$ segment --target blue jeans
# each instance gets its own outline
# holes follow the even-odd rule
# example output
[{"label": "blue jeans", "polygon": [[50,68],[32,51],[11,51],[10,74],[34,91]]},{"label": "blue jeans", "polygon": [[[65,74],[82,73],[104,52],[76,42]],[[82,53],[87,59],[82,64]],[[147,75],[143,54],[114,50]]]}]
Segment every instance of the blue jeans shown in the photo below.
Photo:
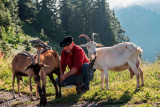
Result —
[{"label": "blue jeans", "polygon": [[[66,78],[61,84],[62,87],[66,86],[73,85],[81,84],[82,83],[84,87],[84,88],[89,89],[89,83],[91,79],[92,81],[94,74],[94,73],[92,69],[91,70],[88,63],[84,63],[82,67],[82,74],[80,75],[72,75]],[[56,79],[57,84],[58,83],[58,79]]]}]

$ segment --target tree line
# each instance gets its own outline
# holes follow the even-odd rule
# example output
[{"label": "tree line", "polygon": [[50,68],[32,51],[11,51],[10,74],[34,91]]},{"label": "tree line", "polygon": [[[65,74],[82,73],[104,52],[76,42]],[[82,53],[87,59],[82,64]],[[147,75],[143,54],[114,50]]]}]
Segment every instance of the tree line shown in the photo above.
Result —
[{"label": "tree line", "polygon": [[[110,10],[108,2],[105,0],[0,0],[0,37],[3,41],[4,38],[7,39],[10,37],[9,43],[16,44],[23,42],[23,37],[29,35],[33,37],[37,36],[44,40],[53,40],[59,43],[61,39],[65,36],[73,36],[75,43],[79,44],[87,41],[84,39],[80,39],[77,37],[81,34],[85,34],[91,36],[92,33],[96,33],[100,36],[95,37],[96,41],[101,43],[105,46],[111,46],[117,43],[129,41],[129,37],[125,35],[125,30],[121,28],[120,23],[116,17],[114,10]],[[4,36],[8,31],[12,31],[12,35]],[[15,39],[12,38],[19,38]]]}]

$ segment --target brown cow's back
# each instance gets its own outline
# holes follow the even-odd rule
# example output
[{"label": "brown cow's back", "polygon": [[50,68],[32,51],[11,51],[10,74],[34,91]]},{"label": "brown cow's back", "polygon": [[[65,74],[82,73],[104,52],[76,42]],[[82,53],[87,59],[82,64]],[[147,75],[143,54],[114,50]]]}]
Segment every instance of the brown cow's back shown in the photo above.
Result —
[{"label": "brown cow's back", "polygon": [[[46,74],[47,75],[51,73],[56,73],[56,74],[61,71],[57,71],[57,69],[60,69],[60,62],[59,57],[57,52],[53,50],[48,50],[46,51],[40,55],[40,63],[42,63],[50,67],[45,67],[44,70]],[[36,57],[37,59],[37,56]]]},{"label": "brown cow's back", "polygon": [[14,73],[17,72],[23,72],[24,74],[28,74],[27,70],[25,73],[24,69],[25,71],[25,67],[27,67],[30,63],[31,65],[31,59],[27,56],[22,54],[19,54],[15,55],[15,56],[12,62],[12,70]]}]

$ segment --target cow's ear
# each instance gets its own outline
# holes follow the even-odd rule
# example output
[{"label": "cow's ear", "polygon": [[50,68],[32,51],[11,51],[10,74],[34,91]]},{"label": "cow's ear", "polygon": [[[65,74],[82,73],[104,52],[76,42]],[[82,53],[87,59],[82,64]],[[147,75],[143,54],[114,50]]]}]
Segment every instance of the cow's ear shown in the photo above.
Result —
[{"label": "cow's ear", "polygon": [[97,43],[96,46],[105,46],[100,43]]},{"label": "cow's ear", "polygon": [[45,41],[46,46],[49,42],[50,41]]}]

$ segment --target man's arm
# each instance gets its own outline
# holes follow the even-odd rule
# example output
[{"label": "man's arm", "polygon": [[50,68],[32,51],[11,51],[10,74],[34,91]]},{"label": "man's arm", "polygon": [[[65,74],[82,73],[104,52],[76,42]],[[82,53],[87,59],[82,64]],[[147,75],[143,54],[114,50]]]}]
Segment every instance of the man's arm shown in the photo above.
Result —
[{"label": "man's arm", "polygon": [[61,71],[62,69],[61,74],[65,74],[64,73],[66,69],[67,64],[66,63],[65,51],[63,50],[62,49],[61,56]]},{"label": "man's arm", "polygon": [[69,76],[76,74],[77,70],[76,68],[72,68],[70,71],[65,74],[61,76],[61,82],[66,78]]}]

